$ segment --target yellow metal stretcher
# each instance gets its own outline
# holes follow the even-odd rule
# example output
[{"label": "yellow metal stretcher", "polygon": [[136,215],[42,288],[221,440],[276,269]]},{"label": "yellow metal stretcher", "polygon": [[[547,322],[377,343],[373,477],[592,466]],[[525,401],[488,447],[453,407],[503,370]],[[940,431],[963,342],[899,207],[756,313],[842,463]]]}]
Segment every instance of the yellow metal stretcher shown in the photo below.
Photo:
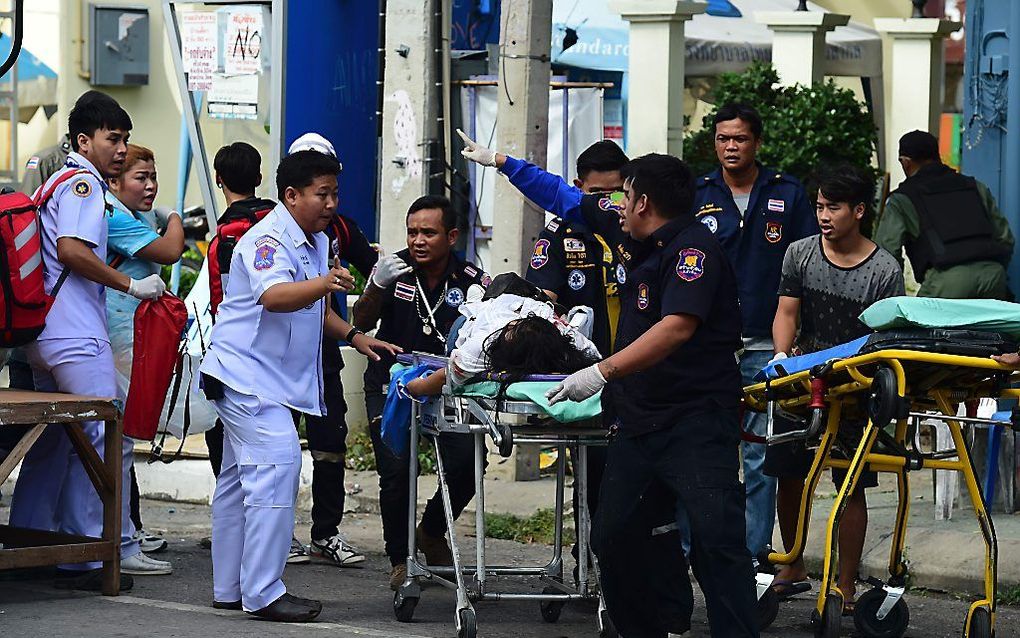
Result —
[{"label": "yellow metal stretcher", "polygon": [[[994,528],[982,496],[962,430],[963,422],[1018,427],[1018,411],[1009,422],[956,416],[958,403],[981,398],[1018,398],[1020,391],[1009,389],[1020,377],[1012,370],[987,357],[965,356],[901,349],[889,349],[837,359],[745,388],[745,405],[751,410],[770,413],[768,444],[800,439],[817,448],[802,494],[796,540],[789,553],[770,552],[764,559],[764,569],[794,563],[804,551],[813,493],[825,468],[848,468],[826,525],[824,563],[821,586],[812,622],[817,637],[830,638],[838,637],[844,600],[835,582],[838,528],[846,505],[865,469],[896,474],[898,485],[898,505],[889,560],[890,579],[858,597],[853,618],[860,633],[871,638],[903,636],[910,617],[903,597],[908,569],[903,554],[910,502],[908,472],[920,470],[951,470],[961,472],[985,543],[984,596],[970,606],[962,634],[967,638],[989,638],[995,635],[997,546]],[[869,418],[858,447],[843,458],[833,454],[842,414],[863,410]],[[947,422],[954,446],[945,450],[923,450],[918,431],[922,419],[934,418]],[[792,433],[772,434],[773,415],[780,414],[804,423],[803,429]]]}]

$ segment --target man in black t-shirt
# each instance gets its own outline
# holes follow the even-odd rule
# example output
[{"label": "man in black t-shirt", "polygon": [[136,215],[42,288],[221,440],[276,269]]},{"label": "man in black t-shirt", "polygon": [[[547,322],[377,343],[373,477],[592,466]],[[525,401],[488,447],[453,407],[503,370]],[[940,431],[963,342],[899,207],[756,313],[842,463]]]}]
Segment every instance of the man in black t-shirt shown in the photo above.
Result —
[{"label": "man in black t-shirt", "polygon": [[[412,203],[407,215],[407,248],[380,259],[370,277],[370,282],[354,309],[354,325],[360,330],[369,330],[379,324],[377,336],[400,346],[404,352],[420,352],[444,355],[447,336],[472,285],[488,286],[489,276],[474,265],[461,260],[452,251],[458,236],[455,214],[448,199],[440,196],[423,196]],[[409,505],[409,457],[395,455],[382,440],[381,435],[385,391],[395,359],[384,355],[379,362],[369,362],[365,375],[365,398],[377,468],[380,476],[380,504],[386,552],[392,565],[390,585],[395,592],[405,580],[408,555],[407,516]],[[439,440],[455,518],[475,495],[473,436],[466,434],[442,434]],[[445,538],[446,526],[441,496],[438,490],[425,507],[415,540],[430,566],[452,565],[452,555]]]},{"label": "man in black t-shirt", "polygon": [[665,484],[688,514],[692,539],[691,563],[706,600],[712,637],[758,636],[754,572],[745,540],[744,490],[739,478],[739,403],[743,392],[736,356],[741,347],[741,327],[734,270],[711,232],[690,214],[694,182],[687,166],[675,157],[651,154],[634,160],[624,168],[624,194],[618,204],[608,197],[599,200],[597,210],[580,202],[584,217],[610,229],[612,212],[618,211],[620,226],[629,236],[616,247],[626,269],[626,282],[620,287],[621,309],[615,355],[570,376],[550,392],[550,402],[586,399],[608,384],[618,415],[619,431],[611,441],[592,541],[601,571],[603,593],[614,625],[624,636],[665,636],[654,601],[642,585],[626,578],[633,560],[626,543],[638,503],[655,479]]}]

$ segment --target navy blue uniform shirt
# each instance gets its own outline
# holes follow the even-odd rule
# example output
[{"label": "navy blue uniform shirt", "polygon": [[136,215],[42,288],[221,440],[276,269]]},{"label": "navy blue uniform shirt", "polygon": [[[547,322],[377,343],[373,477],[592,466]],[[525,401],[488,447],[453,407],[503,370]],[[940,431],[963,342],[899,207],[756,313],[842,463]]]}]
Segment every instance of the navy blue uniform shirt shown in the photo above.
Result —
[{"label": "navy blue uniform shirt", "polygon": [[742,316],[744,337],[771,337],[772,324],[778,307],[778,292],[784,256],[789,243],[819,233],[814,206],[808,199],[801,183],[791,176],[758,164],[759,173],[752,189],[745,214],[741,216],[720,168],[696,180],[694,213],[698,220],[714,233],[735,269]]},{"label": "navy blue uniform shirt", "polygon": [[632,343],[665,317],[677,314],[691,315],[699,319],[699,325],[689,340],[656,365],[609,383],[623,435],[633,436],[674,426],[684,415],[721,408],[738,409],[742,388],[736,353],[742,348],[740,311],[733,269],[722,248],[706,227],[687,215],[670,221],[650,236],[650,252],[632,259],[625,283],[620,286],[621,310],[616,346],[619,351]]},{"label": "navy blue uniform shirt", "polygon": [[619,303],[617,277],[619,262],[606,240],[583,224],[573,223],[558,218],[549,222],[536,241],[527,273],[526,279],[541,288],[556,293],[558,303],[568,308],[584,305],[594,309],[592,340],[604,357],[612,353],[612,343],[619,314]]}]

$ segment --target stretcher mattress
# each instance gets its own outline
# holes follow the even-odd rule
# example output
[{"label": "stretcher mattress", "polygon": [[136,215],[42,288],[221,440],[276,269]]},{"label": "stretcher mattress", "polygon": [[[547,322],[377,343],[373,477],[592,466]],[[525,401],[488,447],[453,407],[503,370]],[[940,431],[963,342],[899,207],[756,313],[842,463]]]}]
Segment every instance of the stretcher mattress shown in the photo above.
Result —
[{"label": "stretcher mattress", "polygon": [[933,328],[913,328],[881,331],[832,348],[804,355],[783,359],[769,364],[755,376],[755,381],[762,381],[798,373],[831,361],[884,350],[906,350],[986,358],[998,354],[1017,351],[1017,342],[995,332]]}]

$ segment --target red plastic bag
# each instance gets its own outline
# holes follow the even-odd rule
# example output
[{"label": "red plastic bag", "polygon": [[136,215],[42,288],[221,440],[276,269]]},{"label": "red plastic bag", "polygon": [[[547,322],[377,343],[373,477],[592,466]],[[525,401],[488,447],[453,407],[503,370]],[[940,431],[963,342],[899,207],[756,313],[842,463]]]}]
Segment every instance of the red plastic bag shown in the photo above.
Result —
[{"label": "red plastic bag", "polygon": [[184,301],[171,294],[165,294],[158,298],[141,302],[135,313],[133,359],[129,389],[124,412],[124,435],[143,440],[152,440],[157,432],[159,419],[173,375],[180,366],[182,352],[181,338],[188,316]]}]

